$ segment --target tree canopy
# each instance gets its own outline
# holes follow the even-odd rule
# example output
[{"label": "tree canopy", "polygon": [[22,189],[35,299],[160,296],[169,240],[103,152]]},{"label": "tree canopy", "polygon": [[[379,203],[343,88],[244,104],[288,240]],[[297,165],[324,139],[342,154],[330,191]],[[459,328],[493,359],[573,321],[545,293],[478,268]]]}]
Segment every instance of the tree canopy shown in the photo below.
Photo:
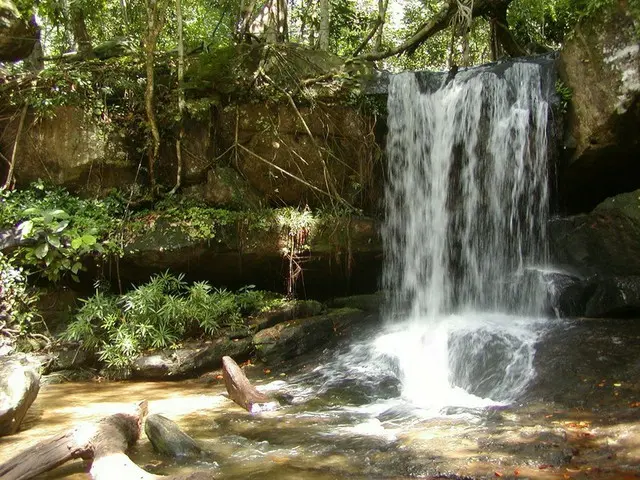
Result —
[{"label": "tree canopy", "polygon": [[[147,0],[143,3],[123,0],[3,0],[0,6],[3,18],[19,10],[23,28],[20,34],[40,41],[43,53],[36,47],[33,54],[51,61],[75,54],[81,57],[104,57],[126,53],[142,52],[151,41],[158,52],[174,52],[179,48],[178,31],[182,27],[182,39],[187,53],[227,46],[237,43],[288,42],[329,51],[345,58],[356,57],[380,62],[378,66],[397,70],[411,68],[441,68],[453,65],[471,65],[503,57],[538,53],[557,48],[567,33],[581,16],[594,12],[616,0],[232,0]],[[14,37],[18,34],[0,25],[0,36]],[[1,57],[0,61],[14,60],[25,53],[23,37],[21,55]],[[157,35],[149,35],[155,27]]]}]

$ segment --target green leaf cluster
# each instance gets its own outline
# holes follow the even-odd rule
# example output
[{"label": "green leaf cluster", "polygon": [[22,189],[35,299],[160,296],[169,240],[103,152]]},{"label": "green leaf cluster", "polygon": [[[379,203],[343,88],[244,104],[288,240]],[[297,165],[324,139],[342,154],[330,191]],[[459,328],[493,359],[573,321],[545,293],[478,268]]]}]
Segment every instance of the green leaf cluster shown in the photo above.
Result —
[{"label": "green leaf cluster", "polygon": [[0,252],[0,330],[3,330],[7,327],[17,331],[19,335],[31,332],[33,325],[33,321],[36,315],[36,310],[34,306],[39,297],[28,287],[27,282],[26,274],[22,268],[16,265],[7,257]]},{"label": "green leaf cluster", "polygon": [[9,228],[16,227],[19,234],[26,243],[17,248],[15,257],[18,264],[34,273],[38,272],[51,281],[57,281],[67,275],[79,282],[78,273],[84,269],[83,261],[91,256],[119,252],[118,246],[111,237],[121,222],[117,217],[121,207],[113,198],[91,200],[81,199],[70,194],[62,188],[47,187],[41,183],[36,183],[30,189],[0,192],[0,228]]},{"label": "green leaf cluster", "polygon": [[145,350],[175,347],[180,341],[204,335],[214,335],[224,328],[235,329],[241,327],[245,317],[284,302],[282,297],[262,291],[254,290],[252,285],[235,293],[222,289],[215,289],[206,282],[196,282],[190,285],[185,282],[182,275],[175,276],[167,272],[155,276],[147,283],[138,286],[126,294],[118,296],[97,291],[94,296],[86,299],[63,335],[63,339],[82,342],[83,348],[96,352],[109,369],[126,370],[138,354]]}]

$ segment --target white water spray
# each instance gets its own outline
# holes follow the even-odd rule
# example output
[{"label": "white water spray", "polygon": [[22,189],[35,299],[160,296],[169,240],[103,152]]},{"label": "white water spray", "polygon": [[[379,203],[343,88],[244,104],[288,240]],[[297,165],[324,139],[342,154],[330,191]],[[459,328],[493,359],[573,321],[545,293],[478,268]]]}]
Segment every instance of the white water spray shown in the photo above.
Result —
[{"label": "white water spray", "polygon": [[484,69],[463,72],[447,84],[431,90],[417,74],[407,73],[392,77],[389,92],[388,177],[386,195],[386,223],[384,233],[386,260],[383,284],[391,294],[390,316],[396,323],[375,342],[376,353],[397,365],[405,399],[429,409],[451,406],[478,406],[515,399],[531,378],[536,333],[534,317],[540,314],[544,291],[540,284],[527,280],[527,267],[545,261],[545,228],[548,207],[547,140],[548,104],[541,88],[540,65],[530,63],[515,63],[499,74]]}]

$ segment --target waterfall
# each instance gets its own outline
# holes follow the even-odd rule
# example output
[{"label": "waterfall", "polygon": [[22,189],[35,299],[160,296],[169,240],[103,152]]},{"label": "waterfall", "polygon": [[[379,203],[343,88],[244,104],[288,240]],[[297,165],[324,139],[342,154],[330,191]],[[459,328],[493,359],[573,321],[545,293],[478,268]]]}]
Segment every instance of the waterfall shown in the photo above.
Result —
[{"label": "waterfall", "polygon": [[388,173],[386,195],[386,224],[384,232],[386,263],[383,285],[391,292],[395,310],[409,305],[413,315],[435,317],[445,312],[482,309],[523,313],[540,310],[540,290],[514,291],[510,288],[515,278],[522,276],[527,266],[545,259],[544,239],[548,205],[547,170],[547,132],[548,104],[543,95],[538,64],[516,63],[500,75],[490,71],[466,72],[434,91],[424,91],[415,73],[405,73],[392,77],[389,93]]},{"label": "waterfall", "polygon": [[383,284],[391,296],[389,317],[395,321],[375,342],[376,355],[392,362],[400,377],[404,397],[418,404],[441,408],[448,405],[476,405],[515,399],[532,377],[537,318],[541,311],[545,290],[528,276],[529,268],[545,261],[545,226],[548,214],[547,127],[549,109],[538,63],[516,62],[500,69],[483,68],[467,70],[450,79],[428,74],[403,73],[392,77],[389,88],[388,109],[386,220],[383,236],[386,256]]}]

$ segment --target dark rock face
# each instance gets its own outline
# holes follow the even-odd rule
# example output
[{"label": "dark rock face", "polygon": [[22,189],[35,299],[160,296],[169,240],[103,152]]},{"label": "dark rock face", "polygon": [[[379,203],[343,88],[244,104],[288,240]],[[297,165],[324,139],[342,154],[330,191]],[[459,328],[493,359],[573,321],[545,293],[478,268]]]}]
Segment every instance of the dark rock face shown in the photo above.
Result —
[{"label": "dark rock face", "polygon": [[564,82],[572,90],[571,107],[569,114],[568,164],[561,174],[561,194],[570,210],[575,211],[589,210],[606,197],[640,187],[640,137],[637,133],[640,116],[640,48],[636,29],[640,19],[634,18],[625,2],[613,2],[607,11],[582,21],[565,44],[560,55],[560,67]]},{"label": "dark rock face", "polygon": [[258,357],[265,362],[275,364],[310,351],[325,344],[333,338],[345,333],[351,325],[364,319],[366,315],[362,310],[344,308],[322,315],[285,322],[259,332],[252,338]]},{"label": "dark rock face", "polygon": [[[134,184],[137,167],[127,149],[125,133],[116,131],[106,123],[97,120],[78,107],[62,106],[56,108],[52,116],[38,119],[31,128],[25,130],[21,136],[18,148],[20,152],[20,161],[16,163],[15,177],[18,185],[24,186],[40,178],[73,190],[83,191],[89,194],[101,194],[113,188]],[[5,152],[11,151],[15,141],[19,122],[17,118],[8,124],[0,137],[0,149]],[[27,126],[35,120],[27,117]]]},{"label": "dark rock face", "polygon": [[623,194],[607,199],[599,205],[589,214],[551,220],[549,227],[549,233],[552,257],[555,264],[562,265],[586,275],[596,274],[613,275],[640,275],[640,190]]},{"label": "dark rock face", "polygon": [[180,430],[177,424],[163,416],[156,414],[152,414],[147,417],[145,424],[145,432],[151,443],[155,451],[162,455],[170,457],[199,457],[203,451],[192,438]]},{"label": "dark rock face", "polygon": [[302,107],[297,111],[289,105],[249,105],[229,106],[220,112],[220,140],[222,147],[227,148],[237,142],[241,145],[237,150],[237,165],[239,171],[266,202],[273,205],[320,205],[328,200],[326,193],[337,192],[350,203],[368,208],[375,207],[382,193],[380,181],[382,176],[372,119],[362,116],[352,108],[340,105],[325,107],[317,106],[313,108]]},{"label": "dark rock face", "polygon": [[[288,275],[288,264],[283,255],[283,248],[287,246],[288,232],[276,223],[259,229],[252,229],[240,222],[231,222],[216,229],[215,238],[210,239],[194,238],[186,231],[168,222],[158,221],[153,229],[132,240],[125,248],[125,255],[120,261],[120,274],[124,283],[146,281],[150,275],[168,270],[184,272],[190,279],[206,279],[218,285],[233,289],[252,284],[263,290],[282,291]],[[301,260],[305,293],[317,298],[352,292],[365,292],[376,290],[382,261],[382,250],[378,221],[366,217],[337,218],[310,233]]]},{"label": "dark rock face", "polygon": [[9,435],[17,432],[29,408],[37,396],[40,385],[39,363],[32,358],[25,355],[16,355],[16,356],[0,358],[0,436]]},{"label": "dark rock face", "polygon": [[206,370],[212,370],[220,367],[223,356],[231,356],[240,360],[248,358],[253,350],[250,338],[229,340],[224,337],[212,343],[196,344],[170,351],[163,351],[159,353],[144,354],[136,359],[133,366],[132,376],[136,378],[153,379],[181,378],[191,376]]}]

